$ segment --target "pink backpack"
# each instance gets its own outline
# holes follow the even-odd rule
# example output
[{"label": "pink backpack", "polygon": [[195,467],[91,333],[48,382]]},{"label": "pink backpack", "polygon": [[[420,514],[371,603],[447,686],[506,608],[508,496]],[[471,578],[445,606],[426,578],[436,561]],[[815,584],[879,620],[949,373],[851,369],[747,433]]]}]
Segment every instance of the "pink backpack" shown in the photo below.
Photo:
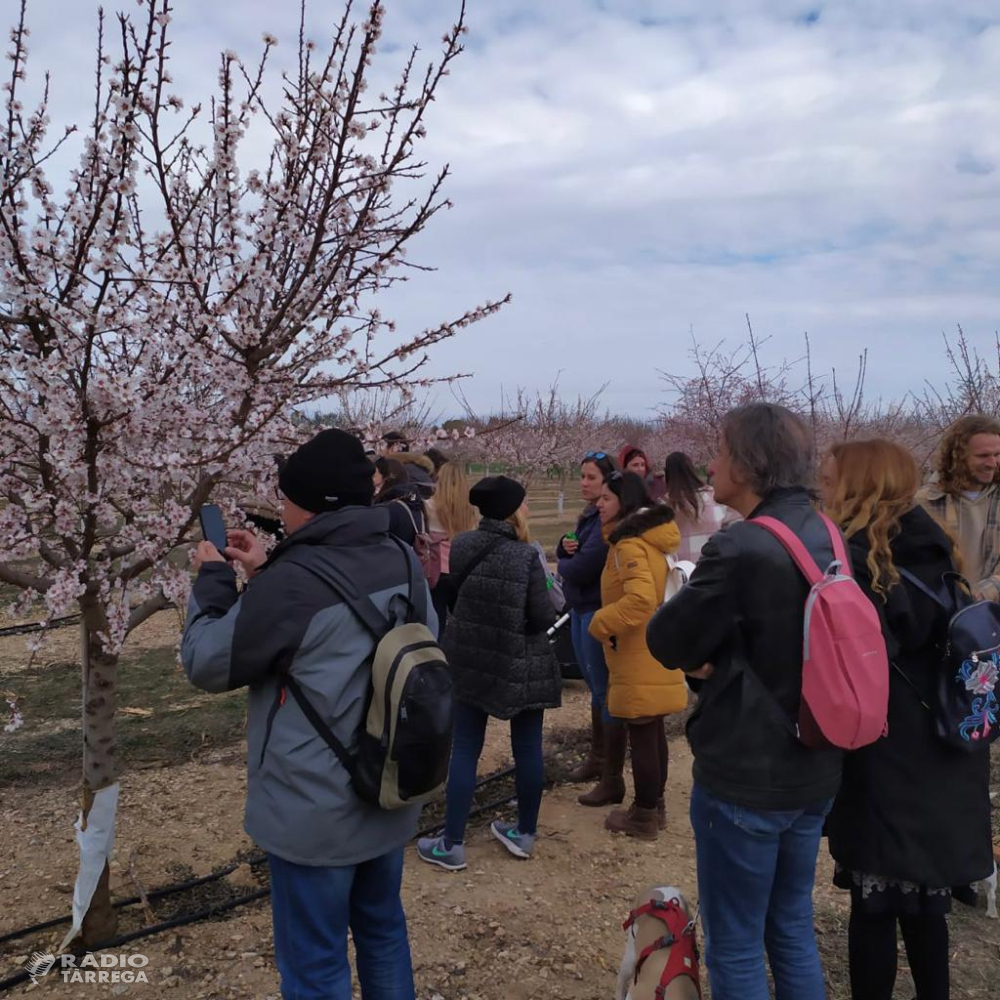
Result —
[{"label": "pink backpack", "polygon": [[801,709],[795,734],[804,745],[812,747],[838,747],[849,751],[871,744],[886,733],[889,683],[888,657],[877,610],[852,577],[850,560],[841,533],[828,517],[820,515],[829,533],[835,557],[824,575],[799,538],[783,522],[771,517],[752,518],[751,522],[767,530],[781,543],[811,586],[805,606]]}]

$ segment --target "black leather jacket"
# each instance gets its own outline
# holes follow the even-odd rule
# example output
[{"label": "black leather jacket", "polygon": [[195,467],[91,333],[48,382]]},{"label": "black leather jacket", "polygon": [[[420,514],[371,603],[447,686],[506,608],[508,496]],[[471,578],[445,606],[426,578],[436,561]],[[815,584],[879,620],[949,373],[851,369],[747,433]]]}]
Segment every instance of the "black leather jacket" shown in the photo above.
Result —
[{"label": "black leather jacket", "polygon": [[[810,588],[780,543],[763,529],[743,521],[716,534],[707,543],[689,584],[653,617],[646,632],[649,649],[663,665],[692,671],[710,662],[716,670],[701,687],[697,706],[688,723],[687,734],[695,757],[694,777],[708,792],[730,803],[758,810],[794,810],[817,804],[835,795],[841,778],[842,751],[808,749],[797,741],[777,714],[779,709],[760,685],[768,687],[789,720],[797,720],[801,697],[804,604]],[[787,524],[802,540],[823,570],[834,557],[828,535],[804,488],[775,491],[749,516],[769,515]]]}]

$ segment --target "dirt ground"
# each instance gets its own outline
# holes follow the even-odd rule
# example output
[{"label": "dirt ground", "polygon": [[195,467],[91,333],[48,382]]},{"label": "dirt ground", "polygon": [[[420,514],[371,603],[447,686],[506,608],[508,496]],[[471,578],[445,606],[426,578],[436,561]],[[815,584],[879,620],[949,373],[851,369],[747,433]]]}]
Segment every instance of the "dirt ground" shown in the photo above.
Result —
[{"label": "dirt ground", "polygon": [[[583,809],[574,802],[580,788],[558,783],[544,797],[536,856],[528,862],[513,860],[486,832],[486,816],[469,831],[469,870],[454,875],[420,863],[411,852],[405,872],[404,892],[419,1000],[526,1000],[537,997],[598,1000],[611,998],[623,940],[620,924],[638,887],[648,883],[672,883],[696,897],[693,841],[687,817],[691,756],[682,737],[672,740],[668,829],[655,844],[610,836],[602,827],[605,811]],[[124,777],[112,882],[115,897],[135,895],[137,883],[149,889],[207,873],[253,851],[241,828],[245,782],[242,748],[238,744],[206,750],[191,761],[128,771]],[[143,995],[184,1000],[279,997],[267,898],[240,907],[222,918],[169,931],[121,950],[146,955],[149,985],[68,985],[50,976],[38,988],[16,987],[7,994],[61,997]],[[76,862],[72,826],[76,811],[71,787],[55,785],[36,797],[24,786],[6,797],[0,821],[0,882],[3,905],[0,933],[68,912]],[[952,921],[954,998],[995,999],[1000,968],[1000,921],[987,921],[983,913],[958,907]],[[830,861],[822,851],[817,880],[817,927],[833,998],[846,998],[846,898],[830,886]],[[581,684],[567,685],[564,708],[548,714],[546,726],[549,748],[577,747],[588,709]],[[244,864],[230,877],[201,891],[196,905],[205,907],[267,884],[265,874]],[[0,945],[0,978],[13,973],[36,948],[52,945],[58,936],[40,936]],[[506,732],[500,724],[492,724],[481,774],[509,763]],[[196,904],[155,901],[148,921],[160,921]],[[905,956],[901,956],[898,997],[910,998]],[[134,906],[120,929],[138,927],[143,911]]]}]

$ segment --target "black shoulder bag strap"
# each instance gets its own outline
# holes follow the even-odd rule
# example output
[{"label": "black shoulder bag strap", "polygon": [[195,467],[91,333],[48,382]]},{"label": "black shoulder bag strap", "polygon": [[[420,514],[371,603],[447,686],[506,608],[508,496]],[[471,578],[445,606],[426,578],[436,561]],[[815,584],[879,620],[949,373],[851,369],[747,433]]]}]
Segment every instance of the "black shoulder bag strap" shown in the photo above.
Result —
[{"label": "black shoulder bag strap", "polygon": [[[901,577],[930,599],[950,616],[955,610],[954,604],[950,604],[938,593],[933,590],[912,573],[900,567],[896,567]],[[892,667],[913,691],[923,708],[933,714],[933,710],[918,687],[901,667],[896,662],[894,657],[890,661]]]},{"label": "black shoulder bag strap", "polygon": [[459,575],[455,578],[454,587],[456,593],[471,574],[474,569],[482,563],[485,559],[507,539],[505,535],[498,535],[475,557],[470,561]]},{"label": "black shoulder bag strap", "polygon": [[900,576],[939,606],[949,613],[953,613],[955,609],[938,593],[933,590],[912,573],[900,567],[896,567]]},{"label": "black shoulder bag strap", "polygon": [[[296,560],[287,560],[310,572],[329,586],[372,634],[377,644],[393,626],[391,620],[381,612],[367,594],[361,594],[347,576],[335,565],[312,566]],[[348,750],[336,736],[306,696],[301,687],[287,668],[282,671],[280,679],[283,687],[290,691],[306,718],[335,754],[353,780],[355,776],[355,762]],[[408,599],[412,608],[413,578],[412,563],[405,546],[400,541],[399,545],[406,560],[410,593]]]},{"label": "black shoulder bag strap", "polygon": [[450,609],[455,607],[460,589],[476,567],[480,565],[505,539],[505,536],[499,535],[494,538],[482,551],[467,564],[461,573],[450,580],[449,588],[451,593],[448,601]]}]

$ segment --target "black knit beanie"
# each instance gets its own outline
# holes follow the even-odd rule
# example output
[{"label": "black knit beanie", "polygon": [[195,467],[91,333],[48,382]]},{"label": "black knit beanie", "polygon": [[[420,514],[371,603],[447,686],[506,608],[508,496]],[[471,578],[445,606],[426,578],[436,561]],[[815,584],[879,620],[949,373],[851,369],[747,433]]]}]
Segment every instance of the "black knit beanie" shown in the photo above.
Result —
[{"label": "black knit beanie", "polygon": [[524,487],[516,481],[503,475],[483,478],[470,490],[469,499],[471,504],[479,509],[480,513],[485,517],[497,520],[505,520],[516,512],[524,502],[526,494]]},{"label": "black knit beanie", "polygon": [[328,429],[320,432],[296,450],[284,463],[279,474],[279,489],[292,503],[306,511],[317,513],[334,510],[347,505],[371,505],[374,492],[373,478],[374,466],[366,456],[362,442],[357,437],[338,429]]}]

